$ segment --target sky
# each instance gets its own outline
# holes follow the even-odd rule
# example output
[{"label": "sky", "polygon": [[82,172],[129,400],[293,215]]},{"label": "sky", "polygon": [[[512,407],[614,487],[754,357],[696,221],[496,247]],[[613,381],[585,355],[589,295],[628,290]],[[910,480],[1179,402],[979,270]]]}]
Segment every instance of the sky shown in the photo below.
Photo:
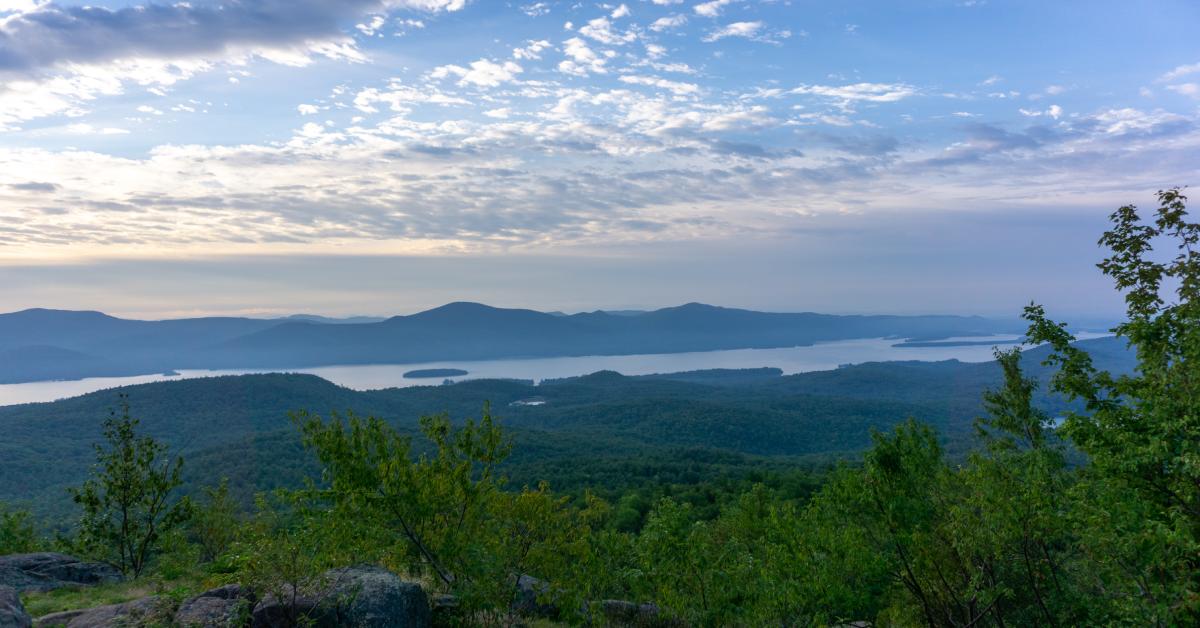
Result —
[{"label": "sky", "polygon": [[1200,5],[1192,0],[1105,1],[947,0],[627,0],[623,3],[479,0],[202,0],[174,3],[0,0],[0,311],[53,306],[152,318],[218,314],[259,316],[296,313],[392,315],[459,300],[561,311],[663,307],[692,301],[776,311],[1014,315],[1033,299],[1066,317],[1108,316],[1120,310],[1120,299],[1094,267],[1104,254],[1096,245],[1111,210],[1130,202],[1150,209],[1157,189],[1200,183]]}]

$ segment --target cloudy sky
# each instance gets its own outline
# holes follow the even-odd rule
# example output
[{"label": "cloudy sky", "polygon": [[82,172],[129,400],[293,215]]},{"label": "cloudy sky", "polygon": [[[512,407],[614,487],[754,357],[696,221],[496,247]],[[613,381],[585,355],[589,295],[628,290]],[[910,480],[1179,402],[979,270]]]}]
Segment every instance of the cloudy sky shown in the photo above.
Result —
[{"label": "cloudy sky", "polygon": [[1149,206],[1157,188],[1200,183],[1200,5],[1193,1],[944,0],[824,2],[805,0],[627,0],[623,3],[479,0],[195,0],[184,2],[0,0],[0,311],[45,306],[159,317],[199,314],[394,314],[459,300],[563,310],[658,307],[692,301],[786,311],[1012,313],[1034,298],[1069,316],[1111,313],[1118,303],[1093,266],[1106,214],[1127,201]]}]

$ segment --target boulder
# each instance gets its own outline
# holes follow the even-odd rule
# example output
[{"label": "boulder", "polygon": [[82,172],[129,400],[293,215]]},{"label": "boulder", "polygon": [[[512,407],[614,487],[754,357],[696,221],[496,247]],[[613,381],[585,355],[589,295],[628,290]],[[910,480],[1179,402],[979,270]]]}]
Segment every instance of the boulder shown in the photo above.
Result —
[{"label": "boulder", "polygon": [[46,591],[64,587],[95,585],[120,581],[122,577],[118,570],[107,564],[84,561],[64,554],[46,552],[0,556],[0,586],[14,587],[18,592],[33,591]]},{"label": "boulder", "polygon": [[382,568],[361,566],[334,570],[326,573],[323,586],[318,591],[292,595],[290,589],[281,596],[269,595],[256,605],[253,614],[253,627],[258,628],[273,628],[291,625],[299,616],[317,627],[405,628],[412,627],[426,628],[431,626],[431,615],[427,597],[419,585],[401,580],[398,576]]},{"label": "boulder", "polygon": [[68,625],[72,619],[87,612],[87,610],[73,610],[53,613],[40,617],[34,620],[34,628],[62,628]]},{"label": "boulder", "polygon": [[279,593],[267,593],[253,608],[251,622],[253,628],[290,628],[297,625],[306,625],[312,628],[336,628],[338,619],[327,604],[323,604],[327,595],[319,592],[295,592],[294,588],[287,584]]},{"label": "boulder", "polygon": [[[163,625],[169,618],[169,613],[164,613],[163,601],[156,597],[149,597],[124,603],[91,608],[74,615],[65,624],[65,628],[112,628],[142,625]],[[47,617],[39,619],[39,625],[52,625],[46,623]]]},{"label": "boulder", "polygon": [[513,603],[512,610],[519,615],[556,619],[560,614],[560,610],[557,605],[547,599],[550,594],[550,587],[546,582],[528,575],[521,575],[516,578],[516,598]]},{"label": "boulder", "polygon": [[205,627],[227,627],[240,626],[245,623],[246,615],[253,607],[253,596],[239,585],[234,584],[207,591],[183,602],[174,615],[174,625],[184,628]]},{"label": "boulder", "polygon": [[5,586],[0,586],[0,628],[30,628],[32,624],[32,619],[25,609],[15,588]]},{"label": "boulder", "polygon": [[374,628],[426,627],[431,625],[431,614],[426,594],[419,585],[401,580],[398,576],[382,568],[362,566],[335,570],[326,574],[332,585],[341,625]]}]

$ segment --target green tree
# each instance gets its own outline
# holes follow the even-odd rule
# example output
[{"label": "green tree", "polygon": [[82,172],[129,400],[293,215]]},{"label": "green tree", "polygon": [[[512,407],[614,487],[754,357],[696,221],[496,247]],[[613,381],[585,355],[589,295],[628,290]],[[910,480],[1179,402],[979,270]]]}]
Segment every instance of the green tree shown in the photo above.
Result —
[{"label": "green tree", "polygon": [[[1052,321],[1038,304],[1026,308],[1030,342],[1046,342],[1054,349],[1046,364],[1056,366],[1053,388],[1082,404],[1083,408],[1066,414],[1062,430],[1090,460],[1079,488],[1081,510],[1077,513],[1086,546],[1097,566],[1097,594],[1112,602],[1122,620],[1145,625],[1200,624],[1200,463],[1200,300],[1200,223],[1189,222],[1181,189],[1160,191],[1153,219],[1144,222],[1134,205],[1123,206],[1111,215],[1113,226],[1099,241],[1111,254],[1098,265],[1125,296],[1127,319],[1113,330],[1137,351],[1137,368],[1133,374],[1118,376],[1096,369],[1087,353],[1075,346],[1064,325]],[[1157,255],[1156,246],[1168,245],[1175,250],[1165,256]]]},{"label": "green tree", "polygon": [[228,479],[223,479],[217,487],[203,487],[201,499],[197,501],[186,524],[187,537],[199,547],[199,559],[205,563],[211,563],[227,551],[237,539],[243,525],[240,515],[240,509],[236,501],[229,493]]},{"label": "green tree", "polygon": [[182,457],[170,458],[165,445],[137,433],[138,420],[131,417],[128,399],[122,398],[120,416],[114,412],[104,423],[105,445],[96,445],[97,463],[92,475],[81,487],[71,490],[73,500],[83,508],[76,545],[84,553],[111,563],[128,576],[136,578],[143,574],[156,553],[160,539],[186,519],[191,508],[188,498],[175,498],[174,491],[181,483]]},{"label": "green tree", "polygon": [[26,510],[11,509],[5,504],[0,503],[0,555],[32,552],[36,550],[39,545],[31,514]]}]

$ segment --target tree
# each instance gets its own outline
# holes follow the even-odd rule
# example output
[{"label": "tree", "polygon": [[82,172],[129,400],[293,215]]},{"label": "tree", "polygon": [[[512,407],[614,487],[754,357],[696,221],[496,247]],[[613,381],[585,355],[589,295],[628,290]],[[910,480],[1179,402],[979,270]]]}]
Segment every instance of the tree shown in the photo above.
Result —
[{"label": "tree", "polygon": [[32,523],[30,512],[23,510],[12,509],[0,502],[0,555],[32,552],[37,548],[38,542],[36,532]]},{"label": "tree", "polygon": [[174,498],[173,493],[181,483],[182,457],[169,458],[165,445],[137,433],[139,421],[131,416],[128,400],[122,395],[120,416],[114,411],[104,423],[104,434],[107,446],[96,444],[97,463],[91,478],[79,488],[71,489],[73,500],[83,508],[76,544],[81,551],[112,564],[129,577],[141,577],[157,550],[162,536],[183,522],[189,514],[191,504],[187,498]]},{"label": "tree", "polygon": [[[1062,430],[1090,460],[1079,489],[1082,510],[1077,514],[1085,533],[1084,542],[1099,567],[1097,590],[1115,604],[1122,620],[1147,625],[1200,624],[1200,458],[1200,299],[1200,223],[1187,221],[1186,198],[1178,188],[1158,192],[1159,205],[1151,221],[1143,221],[1134,205],[1123,206],[1111,215],[1113,226],[1099,241],[1111,254],[1097,266],[1125,293],[1127,320],[1112,330],[1137,351],[1136,372],[1118,377],[1096,369],[1087,353],[1072,345],[1074,339],[1063,324],[1055,323],[1036,303],[1026,308],[1030,342],[1046,342],[1054,349],[1046,363],[1057,368],[1052,387],[1083,405],[1083,410],[1067,413]],[[1173,244],[1174,253],[1161,260],[1154,249],[1162,244]]]},{"label": "tree", "polygon": [[228,550],[237,539],[243,523],[239,516],[240,509],[235,500],[230,496],[227,477],[216,487],[203,487],[203,501],[195,504],[186,527],[189,539],[199,547],[199,559],[205,563],[211,563]]}]

